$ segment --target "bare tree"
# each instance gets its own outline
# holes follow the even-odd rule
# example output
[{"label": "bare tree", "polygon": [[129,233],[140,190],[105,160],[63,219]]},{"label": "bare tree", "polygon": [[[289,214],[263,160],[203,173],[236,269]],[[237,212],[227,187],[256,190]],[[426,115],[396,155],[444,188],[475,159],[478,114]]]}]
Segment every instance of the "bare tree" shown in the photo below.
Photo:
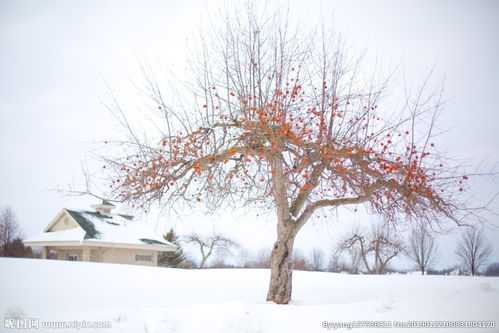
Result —
[{"label": "bare tree", "polygon": [[[361,271],[362,261],[359,248],[356,244],[351,246],[346,247],[344,243],[347,238],[345,235],[344,239],[334,246],[333,249],[329,264],[329,270],[335,272],[348,272],[353,274],[357,274]],[[358,226],[352,228],[352,235],[354,230],[358,231]]]},{"label": "bare tree", "polygon": [[229,253],[231,248],[237,246],[237,243],[229,238],[220,234],[216,234],[207,237],[201,236],[195,233],[193,233],[184,237],[184,242],[194,244],[198,246],[201,254],[201,259],[198,268],[204,268],[208,259],[214,252],[221,253]]},{"label": "bare tree", "polygon": [[21,238],[21,231],[14,212],[11,207],[7,206],[2,209],[0,213],[0,246],[4,246],[4,245],[12,243],[16,238]]},{"label": "bare tree", "polygon": [[293,256],[293,265],[294,269],[298,270],[307,271],[311,270],[311,267],[309,262],[306,257],[300,249],[298,249],[294,251]]},{"label": "bare tree", "polygon": [[438,257],[437,246],[434,239],[426,225],[418,225],[413,228],[408,238],[405,253],[408,258],[418,267],[423,276],[427,270],[438,261]]},{"label": "bare tree", "polygon": [[319,248],[313,248],[310,253],[310,259],[309,261],[311,270],[316,271],[322,271],[324,268],[324,263],[325,255],[323,250]]},{"label": "bare tree", "polygon": [[237,266],[240,267],[247,268],[251,267],[252,263],[251,264],[252,259],[252,255],[250,251],[246,248],[242,247],[240,247],[238,252],[237,255]]},{"label": "bare tree", "polygon": [[347,253],[350,260],[349,266],[347,266],[348,270],[352,273],[357,274],[361,271],[362,261],[361,253],[354,247],[352,248],[347,249]]},{"label": "bare tree", "polygon": [[11,207],[7,206],[0,211],[0,256],[7,257],[33,257],[33,250],[29,247],[25,247],[21,239],[22,235],[21,229],[18,223],[14,212]]},{"label": "bare tree", "polygon": [[477,275],[480,268],[487,263],[488,258],[491,254],[492,250],[491,246],[486,237],[483,228],[469,227],[467,229],[463,230],[456,250],[456,254],[464,268],[473,276]]},{"label": "bare tree", "polygon": [[416,219],[428,224],[447,219],[460,223],[463,213],[468,213],[465,176],[436,150],[434,126],[441,106],[441,90],[429,89],[428,79],[413,94],[407,89],[404,106],[397,110],[383,101],[392,76],[381,77],[378,65],[374,70],[363,70],[360,60],[346,53],[345,43],[335,31],[325,25],[309,30],[302,26],[293,27],[286,12],[247,2],[242,9],[229,10],[214,19],[190,58],[192,78],[168,85],[173,89],[165,93],[151,71],[145,68],[145,93],[150,99],[147,105],[152,125],[142,129],[131,120],[113,95],[109,106],[130,136],[126,139],[109,143],[113,149],[104,158],[111,193],[106,194],[143,210],[155,202],[163,205],[204,204],[211,210],[233,204],[276,210],[277,239],[272,248],[270,282],[266,300],[286,305],[291,299],[294,243],[297,233],[314,216],[326,215],[320,211],[347,206],[363,205],[393,224]]},{"label": "bare tree", "polygon": [[346,272],[354,274],[359,274],[362,262],[360,254],[356,246],[344,248],[344,244],[341,243],[334,246],[329,263],[328,270],[331,272]]},{"label": "bare tree", "polygon": [[210,264],[209,268],[225,268],[234,267],[228,264],[227,264],[225,255],[224,253],[220,253],[222,254],[216,256],[215,258]]},{"label": "bare tree", "polygon": [[270,248],[264,248],[260,249],[258,253],[256,254],[254,264],[253,266],[256,268],[270,268],[270,262],[271,252]]},{"label": "bare tree", "polygon": [[367,272],[373,274],[384,274],[387,270],[389,261],[402,252],[403,248],[400,240],[390,232],[389,228],[384,227],[379,224],[377,225],[372,225],[369,233],[362,230],[358,227],[353,229],[351,234],[347,235],[340,244],[339,248],[344,251],[348,251],[354,257],[361,260]]},{"label": "bare tree", "polygon": [[343,272],[347,271],[347,266],[345,262],[342,257],[341,252],[336,248],[334,248],[330,256],[327,268],[329,272]]}]

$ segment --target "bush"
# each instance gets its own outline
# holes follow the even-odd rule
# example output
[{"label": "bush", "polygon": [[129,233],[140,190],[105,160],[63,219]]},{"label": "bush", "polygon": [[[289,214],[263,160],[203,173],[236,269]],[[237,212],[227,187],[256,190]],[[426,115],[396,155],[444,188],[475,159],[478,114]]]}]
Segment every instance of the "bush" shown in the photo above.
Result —
[{"label": "bush", "polygon": [[13,242],[7,243],[6,243],[1,247],[0,252],[0,256],[5,257],[31,258],[33,258],[33,253],[30,247],[25,247],[21,239],[17,238],[12,241]]}]

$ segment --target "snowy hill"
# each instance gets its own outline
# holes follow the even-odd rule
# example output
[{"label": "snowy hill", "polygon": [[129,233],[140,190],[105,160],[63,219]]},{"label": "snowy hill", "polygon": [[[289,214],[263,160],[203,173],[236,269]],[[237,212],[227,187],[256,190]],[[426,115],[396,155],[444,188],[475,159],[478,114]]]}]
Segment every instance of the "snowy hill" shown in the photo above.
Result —
[{"label": "snowy hill", "polygon": [[[185,270],[137,266],[44,260],[0,258],[0,310],[3,317],[8,318],[18,316],[39,319],[40,328],[32,331],[39,332],[172,332],[328,332],[323,326],[323,321],[331,322],[372,321],[385,321],[393,325],[398,321],[495,321],[496,327],[485,329],[438,329],[438,332],[499,332],[499,278],[444,276],[391,275],[369,276],[296,271],[294,277],[293,304],[285,306],[264,302],[270,274],[269,270],[241,269]],[[42,321],[96,321],[110,323],[112,329],[42,329]],[[434,329],[390,329],[389,332],[410,332],[434,331]],[[374,332],[365,328],[352,330],[356,332]],[[13,332],[18,330],[4,328],[3,324],[0,331]],[[19,329],[25,333],[31,330]]]}]

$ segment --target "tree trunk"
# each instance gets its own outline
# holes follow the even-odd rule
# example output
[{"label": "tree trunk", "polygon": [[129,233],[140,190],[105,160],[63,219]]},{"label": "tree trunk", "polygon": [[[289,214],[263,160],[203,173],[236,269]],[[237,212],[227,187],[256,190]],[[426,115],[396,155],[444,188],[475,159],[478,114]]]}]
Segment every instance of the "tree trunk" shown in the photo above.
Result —
[{"label": "tree trunk", "polygon": [[293,248],[296,232],[289,220],[288,223],[278,223],[277,233],[278,237],[271,252],[271,276],[269,288],[267,296],[267,301],[272,301],[278,304],[288,304],[291,299],[292,289],[293,256]]},{"label": "tree trunk", "polygon": [[199,265],[200,270],[201,269],[204,268],[207,258],[208,257],[202,257],[202,259]]}]

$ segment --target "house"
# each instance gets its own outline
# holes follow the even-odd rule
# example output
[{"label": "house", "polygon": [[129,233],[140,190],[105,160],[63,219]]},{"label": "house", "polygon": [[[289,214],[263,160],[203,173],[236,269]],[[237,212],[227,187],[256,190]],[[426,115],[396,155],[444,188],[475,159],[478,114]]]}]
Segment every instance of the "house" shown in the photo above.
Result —
[{"label": "house", "polygon": [[43,232],[24,241],[25,246],[42,247],[42,258],[48,258],[64,260],[144,265],[157,266],[158,260],[158,253],[164,251],[176,251],[176,246],[165,240],[160,236],[156,235],[148,225],[135,221],[132,216],[112,213],[115,206],[104,200],[101,204],[91,206],[95,211],[88,211],[64,209],[53,219]]}]

